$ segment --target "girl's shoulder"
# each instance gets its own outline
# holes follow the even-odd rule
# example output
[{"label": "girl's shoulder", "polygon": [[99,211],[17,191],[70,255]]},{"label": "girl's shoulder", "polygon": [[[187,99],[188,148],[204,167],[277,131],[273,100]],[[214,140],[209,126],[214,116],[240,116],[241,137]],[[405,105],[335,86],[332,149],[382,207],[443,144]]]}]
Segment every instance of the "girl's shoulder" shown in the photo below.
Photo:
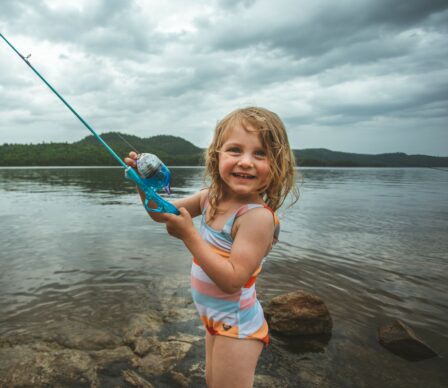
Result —
[{"label": "girl's shoulder", "polygon": [[263,229],[269,233],[273,233],[275,243],[279,233],[279,219],[273,210],[265,204],[257,204],[249,204],[245,205],[238,210],[236,214],[232,230],[232,235],[235,236],[241,227],[248,230],[258,229]]},{"label": "girl's shoulder", "polygon": [[242,206],[237,210],[236,215],[236,219],[245,220],[248,222],[258,222],[256,221],[265,222],[272,222],[273,218],[276,223],[279,220],[275,213],[270,207],[263,203],[251,203]]}]

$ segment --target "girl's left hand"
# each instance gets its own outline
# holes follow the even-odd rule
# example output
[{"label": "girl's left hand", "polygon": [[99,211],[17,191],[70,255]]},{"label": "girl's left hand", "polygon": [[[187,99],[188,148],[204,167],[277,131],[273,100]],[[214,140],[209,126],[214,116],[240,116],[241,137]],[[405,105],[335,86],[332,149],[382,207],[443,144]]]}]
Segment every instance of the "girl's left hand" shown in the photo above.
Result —
[{"label": "girl's left hand", "polygon": [[197,230],[195,229],[193,224],[192,219],[188,211],[183,207],[179,208],[180,215],[176,215],[168,213],[161,214],[161,217],[166,225],[167,232],[172,236],[182,240],[184,240]]}]

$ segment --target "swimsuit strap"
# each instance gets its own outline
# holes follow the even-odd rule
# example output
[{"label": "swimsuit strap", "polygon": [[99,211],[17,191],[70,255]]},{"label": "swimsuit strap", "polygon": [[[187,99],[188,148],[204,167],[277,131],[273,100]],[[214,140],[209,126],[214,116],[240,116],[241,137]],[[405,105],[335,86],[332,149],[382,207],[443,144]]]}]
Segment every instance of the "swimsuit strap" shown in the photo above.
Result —
[{"label": "swimsuit strap", "polygon": [[206,209],[208,208],[209,202],[208,197],[207,195],[203,204],[202,210],[201,212],[204,217],[206,213]]},{"label": "swimsuit strap", "polygon": [[[245,205],[238,210],[235,215],[234,220],[238,217],[255,208],[259,208],[261,207],[266,209],[270,211],[274,219],[274,227],[275,225],[273,240],[273,244],[274,244],[278,242],[278,238],[280,231],[280,223],[279,219],[275,213],[268,205],[264,204],[247,204],[249,205]],[[231,227],[233,226],[232,224]]]},{"label": "swimsuit strap", "polygon": [[247,204],[242,206],[236,211],[233,214],[226,223],[223,228],[223,232],[227,233],[231,236],[231,231],[233,227],[233,225],[236,219],[237,218],[243,215],[249,211],[256,208],[261,208],[265,207],[264,205],[260,204]]},{"label": "swimsuit strap", "polygon": [[[274,234],[273,243],[277,243],[280,229],[279,220],[277,216],[273,210],[269,206],[265,204],[246,204],[237,209],[224,225],[221,232],[231,238],[231,233],[235,220],[249,211],[256,208],[265,208],[271,212],[273,216],[274,220],[275,227]],[[209,205],[208,195],[205,199],[202,210],[203,222],[205,222],[206,211]]]}]

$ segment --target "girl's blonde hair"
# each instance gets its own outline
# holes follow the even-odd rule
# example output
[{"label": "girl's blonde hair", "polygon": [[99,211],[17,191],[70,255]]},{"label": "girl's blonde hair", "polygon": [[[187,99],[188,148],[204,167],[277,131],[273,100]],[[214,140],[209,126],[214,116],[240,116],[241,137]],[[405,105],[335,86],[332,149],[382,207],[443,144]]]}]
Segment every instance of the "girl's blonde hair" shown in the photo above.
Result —
[{"label": "girl's blonde hair", "polygon": [[263,147],[267,153],[269,164],[269,173],[266,185],[260,189],[260,194],[267,205],[275,211],[282,205],[289,192],[292,194],[292,204],[298,200],[299,194],[296,184],[295,161],[293,153],[290,147],[285,127],[278,115],[266,109],[258,107],[249,107],[233,111],[217,123],[212,141],[205,153],[206,167],[206,176],[210,177],[209,196],[210,210],[209,217],[212,221],[218,210],[218,204],[222,197],[223,185],[219,175],[219,153],[224,142],[227,131],[237,125],[241,125],[246,131],[255,130],[259,134]]}]

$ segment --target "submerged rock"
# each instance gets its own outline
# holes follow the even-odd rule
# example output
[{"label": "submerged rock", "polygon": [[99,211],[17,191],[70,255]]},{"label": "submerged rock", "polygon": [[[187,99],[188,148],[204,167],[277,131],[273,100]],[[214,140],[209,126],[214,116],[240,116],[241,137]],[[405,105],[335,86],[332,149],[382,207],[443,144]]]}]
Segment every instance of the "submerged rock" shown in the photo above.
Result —
[{"label": "submerged rock", "polygon": [[200,337],[179,332],[165,339],[159,336],[165,317],[157,311],[148,311],[131,317],[128,324],[116,333],[112,333],[108,330],[101,331],[84,324],[68,322],[49,331],[25,336],[12,336],[0,338],[0,387],[20,387],[24,386],[41,387],[55,386],[98,387],[121,386],[152,387],[158,385],[158,381],[170,380],[174,386],[185,387],[190,386],[190,378],[176,369],[184,360],[191,348],[204,339]]},{"label": "submerged rock", "polygon": [[187,388],[187,387],[191,386],[191,384],[190,379],[189,379],[181,373],[175,371],[171,371],[170,373],[170,377],[173,382],[179,387],[183,387]]},{"label": "submerged rock", "polygon": [[122,372],[122,374],[123,380],[129,384],[134,387],[145,388],[153,388],[154,386],[137,373],[134,371],[130,370],[126,370]]},{"label": "submerged rock", "polygon": [[192,346],[192,343],[187,342],[177,339],[170,338],[168,341],[160,341],[150,348],[148,353],[143,357],[133,358],[133,366],[145,374],[152,375],[158,375],[170,372],[175,368],[178,362],[182,361]]},{"label": "submerged rock", "polygon": [[391,323],[380,327],[378,333],[378,340],[381,345],[393,353],[401,357],[410,361],[418,361],[435,357],[438,357],[438,354],[421,340],[416,335],[412,329],[399,320],[396,320]]},{"label": "submerged rock", "polygon": [[330,334],[332,329],[332,319],[327,307],[323,301],[319,296],[308,293],[302,290],[296,291],[274,297],[266,308],[265,313],[267,320],[271,329],[284,335],[292,336],[297,335],[307,335]]},{"label": "submerged rock", "polygon": [[[63,386],[66,384],[78,384],[80,385],[88,383],[93,386],[98,385],[98,380],[89,355],[83,351],[68,349],[57,349],[44,351],[34,351],[33,345],[19,345],[8,348],[2,348],[0,352],[0,359],[6,359],[4,352],[8,353],[7,359],[9,365],[3,365],[0,369],[0,386],[9,387],[14,387],[31,386],[35,387],[54,386]],[[39,346],[43,350],[44,346]]]},{"label": "submerged rock", "polygon": [[66,321],[64,325],[53,329],[46,339],[50,339],[64,348],[82,350],[98,350],[110,348],[114,348],[120,345],[121,339],[115,334],[106,329],[98,329],[82,323]]},{"label": "submerged rock", "polygon": [[163,320],[159,313],[152,311],[148,311],[150,312],[137,314],[132,317],[128,326],[125,330],[124,334],[125,342],[128,344],[133,344],[137,338],[144,337],[150,337],[156,335],[160,330],[163,324]]}]

